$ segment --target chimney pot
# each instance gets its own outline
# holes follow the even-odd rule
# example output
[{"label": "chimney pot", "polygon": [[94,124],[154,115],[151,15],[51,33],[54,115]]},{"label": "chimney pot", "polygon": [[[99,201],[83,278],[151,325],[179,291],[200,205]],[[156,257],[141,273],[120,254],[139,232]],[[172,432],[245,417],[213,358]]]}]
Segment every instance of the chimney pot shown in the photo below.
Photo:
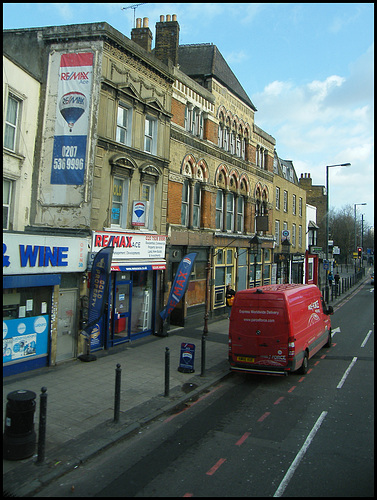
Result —
[{"label": "chimney pot", "polygon": [[166,21],[169,22],[171,21],[171,16],[169,15],[166,16]]},{"label": "chimney pot", "polygon": [[137,18],[136,21],[136,28],[141,28],[141,18]]},{"label": "chimney pot", "polygon": [[164,15],[160,15],[160,22],[164,22],[165,16]]},{"label": "chimney pot", "polygon": [[308,173],[308,178],[310,178],[310,173]]},{"label": "chimney pot", "polygon": [[172,19],[173,21],[177,21],[177,15],[175,14],[173,14]]},{"label": "chimney pot", "polygon": [[148,28],[149,20],[149,18],[145,17],[143,19],[143,28]]}]

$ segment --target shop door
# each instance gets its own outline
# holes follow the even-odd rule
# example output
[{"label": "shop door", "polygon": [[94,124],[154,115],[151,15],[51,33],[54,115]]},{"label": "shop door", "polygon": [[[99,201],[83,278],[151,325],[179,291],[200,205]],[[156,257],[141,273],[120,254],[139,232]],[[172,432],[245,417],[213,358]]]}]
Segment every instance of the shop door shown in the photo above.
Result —
[{"label": "shop door", "polygon": [[110,336],[110,345],[114,345],[118,343],[130,340],[131,313],[132,281],[115,281],[114,296],[113,294],[114,309],[112,329]]},{"label": "shop door", "polygon": [[76,325],[77,292],[76,289],[60,290],[59,297],[58,316],[57,339],[57,345],[56,362],[72,359],[75,355]]}]

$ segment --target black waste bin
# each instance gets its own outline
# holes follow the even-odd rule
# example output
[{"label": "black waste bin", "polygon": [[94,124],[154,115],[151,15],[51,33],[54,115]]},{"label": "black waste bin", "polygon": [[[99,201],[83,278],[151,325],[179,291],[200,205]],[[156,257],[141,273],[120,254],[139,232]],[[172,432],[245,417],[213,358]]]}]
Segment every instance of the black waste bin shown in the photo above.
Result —
[{"label": "black waste bin", "polygon": [[34,454],[36,443],[36,434],[34,430],[34,416],[36,405],[36,393],[28,390],[19,390],[11,392],[7,395],[7,399],[5,425],[3,440],[3,458],[9,460],[18,460],[30,457]]}]

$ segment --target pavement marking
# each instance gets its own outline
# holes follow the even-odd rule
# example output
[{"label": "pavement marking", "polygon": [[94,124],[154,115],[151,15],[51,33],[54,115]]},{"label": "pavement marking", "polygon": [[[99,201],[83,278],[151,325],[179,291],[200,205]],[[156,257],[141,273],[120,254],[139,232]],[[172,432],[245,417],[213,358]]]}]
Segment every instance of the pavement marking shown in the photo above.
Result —
[{"label": "pavement marking", "polygon": [[218,469],[226,460],[227,459],[223,458],[219,460],[218,461],[210,470],[205,473],[208,475],[213,475]]},{"label": "pavement marking", "polygon": [[366,337],[361,345],[362,348],[364,348],[368,340],[370,335],[371,335],[372,331],[373,330],[369,330],[369,331]]},{"label": "pavement marking", "polygon": [[199,398],[195,401],[189,404],[187,402],[188,406],[179,412],[176,413],[172,415],[163,421],[163,423],[166,423],[170,421],[174,418],[193,406],[201,401],[223,386],[223,384],[221,384]]},{"label": "pavement marking", "polygon": [[261,422],[270,415],[270,412],[266,412],[265,414],[261,416],[258,420],[258,422]]},{"label": "pavement marking", "polygon": [[298,386],[295,386],[291,387],[288,391],[289,393],[293,392],[293,390]]},{"label": "pavement marking", "polygon": [[284,492],[295,471],[299,465],[321,425],[323,421],[327,414],[327,411],[323,411],[312,429],[299,452],[296,456],[276,491],[273,497],[280,497]]},{"label": "pavement marking", "polygon": [[280,403],[280,402],[286,398],[283,397],[281,397],[277,399],[274,403],[274,405],[276,405]]},{"label": "pavement marking", "polygon": [[250,432],[246,432],[235,444],[239,446],[250,436]]},{"label": "pavement marking", "polygon": [[357,357],[354,357],[352,361],[344,374],[341,380],[337,386],[337,390],[338,389],[342,388],[343,385],[353,366],[356,362],[357,361]]},{"label": "pavement marking", "polygon": [[315,362],[314,365],[315,366],[316,366],[321,362],[319,360]]},{"label": "pavement marking", "polygon": [[182,496],[185,497],[192,497],[193,495],[193,493],[186,493]]},{"label": "pavement marking", "polygon": [[300,383],[301,382],[305,380],[305,376],[304,376],[300,378],[298,382]]}]

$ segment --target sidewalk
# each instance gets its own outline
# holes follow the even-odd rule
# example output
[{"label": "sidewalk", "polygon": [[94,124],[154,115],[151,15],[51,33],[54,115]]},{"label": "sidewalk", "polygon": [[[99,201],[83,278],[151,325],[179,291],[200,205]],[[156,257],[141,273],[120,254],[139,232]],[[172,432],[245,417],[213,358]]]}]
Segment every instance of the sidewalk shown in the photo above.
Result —
[{"label": "sidewalk", "polygon": [[[31,390],[37,394],[34,422],[38,441],[39,412],[41,388],[47,387],[47,421],[45,461],[40,465],[36,465],[37,446],[33,457],[16,461],[3,460],[3,489],[5,496],[30,496],[43,485],[64,474],[116,442],[138,431],[141,427],[154,419],[184,406],[188,401],[196,399],[212,385],[229,375],[228,352],[228,319],[223,319],[208,324],[205,351],[206,355],[205,372],[201,377],[201,343],[203,327],[195,328],[179,328],[170,330],[169,336],[164,338],[152,336],[113,348],[111,352],[102,351],[96,352],[97,360],[89,363],[75,360],[53,367],[49,367],[3,379],[3,414],[5,419],[7,394],[16,390]],[[196,347],[194,364],[195,372],[190,374],[178,372],[181,342],[194,343]],[[118,362],[121,366],[121,397],[119,423],[114,423],[115,370]],[[165,398],[165,350],[167,346],[170,352],[170,395]],[[369,272],[365,277],[331,304],[336,305],[357,289],[361,284],[369,282]]]}]

